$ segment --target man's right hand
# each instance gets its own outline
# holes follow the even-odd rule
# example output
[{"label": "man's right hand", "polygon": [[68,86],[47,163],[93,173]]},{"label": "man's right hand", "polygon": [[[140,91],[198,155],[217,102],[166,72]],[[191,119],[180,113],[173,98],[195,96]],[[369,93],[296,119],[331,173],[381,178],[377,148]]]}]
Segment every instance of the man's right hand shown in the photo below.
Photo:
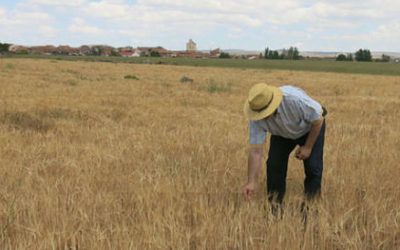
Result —
[{"label": "man's right hand", "polygon": [[247,184],[243,187],[243,191],[245,199],[249,201],[251,197],[254,192],[256,185],[255,185],[258,173],[260,172],[263,153],[263,149],[262,145],[256,145],[252,147],[251,147],[249,151],[248,160],[248,180]]},{"label": "man's right hand", "polygon": [[254,182],[248,182],[243,188],[243,192],[244,196],[247,201],[250,201],[251,197],[254,192],[255,188],[255,186]]}]

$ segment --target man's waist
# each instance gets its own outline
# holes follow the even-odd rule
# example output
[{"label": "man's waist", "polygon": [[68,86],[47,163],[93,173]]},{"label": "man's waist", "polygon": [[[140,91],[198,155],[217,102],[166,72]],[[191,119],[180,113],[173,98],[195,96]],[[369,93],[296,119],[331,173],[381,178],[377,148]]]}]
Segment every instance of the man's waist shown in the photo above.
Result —
[{"label": "man's waist", "polygon": [[322,105],[322,109],[323,113],[322,111],[322,116],[325,117],[328,113],[327,109],[323,106]]}]

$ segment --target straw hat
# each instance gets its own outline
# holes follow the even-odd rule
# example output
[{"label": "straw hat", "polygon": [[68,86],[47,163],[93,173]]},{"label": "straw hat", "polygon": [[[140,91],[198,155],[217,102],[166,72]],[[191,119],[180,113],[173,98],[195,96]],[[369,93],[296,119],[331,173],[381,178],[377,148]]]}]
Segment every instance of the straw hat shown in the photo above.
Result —
[{"label": "straw hat", "polygon": [[277,109],[280,104],[282,100],[282,96],[283,96],[282,92],[278,87],[270,86],[264,83],[258,83],[251,88],[249,92],[249,96],[244,105],[244,112],[247,118],[251,120],[260,120],[270,115]]}]

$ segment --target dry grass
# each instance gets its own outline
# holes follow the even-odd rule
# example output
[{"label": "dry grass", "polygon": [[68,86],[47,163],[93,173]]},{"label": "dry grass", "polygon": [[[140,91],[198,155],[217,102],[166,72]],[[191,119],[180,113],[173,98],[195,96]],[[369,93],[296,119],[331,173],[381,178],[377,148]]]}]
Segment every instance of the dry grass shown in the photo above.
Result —
[{"label": "dry grass", "polygon": [[[400,120],[397,112],[400,106],[400,79],[396,77],[279,71],[201,68],[154,65],[136,65],[122,64],[0,59],[0,249],[7,249],[400,249],[400,199],[399,178]],[[247,123],[242,113],[242,104],[251,85],[261,81],[277,85],[289,82],[301,87],[328,107],[323,199],[312,207],[307,226],[303,227],[299,210],[302,194],[303,173],[301,163],[291,158],[289,167],[285,214],[282,220],[274,219],[265,200],[265,178],[260,178],[259,192],[251,203],[245,202],[239,192],[247,175]],[[195,79],[192,84],[183,84],[178,80],[185,75]],[[125,75],[135,75],[140,80],[126,80]]]}]

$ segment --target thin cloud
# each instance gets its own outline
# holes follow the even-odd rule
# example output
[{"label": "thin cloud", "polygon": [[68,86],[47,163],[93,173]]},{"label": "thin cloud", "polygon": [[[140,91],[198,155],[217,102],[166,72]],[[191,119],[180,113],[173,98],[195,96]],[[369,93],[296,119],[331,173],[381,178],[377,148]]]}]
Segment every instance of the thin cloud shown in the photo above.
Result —
[{"label": "thin cloud", "polygon": [[85,12],[88,14],[95,16],[106,18],[113,18],[124,17],[128,16],[130,7],[129,5],[122,3],[115,3],[108,1],[102,1],[98,2],[93,2],[89,3],[87,7]]},{"label": "thin cloud", "polygon": [[88,2],[87,0],[28,0],[27,3],[27,4],[36,5],[44,5],[55,6],[59,6],[72,7],[81,6]]},{"label": "thin cloud", "polygon": [[41,25],[43,26],[39,26],[38,31],[39,29],[40,34],[44,37],[48,39],[54,38],[56,37],[58,33],[57,28],[56,30],[53,26],[47,25]]},{"label": "thin cloud", "polygon": [[44,21],[48,21],[51,19],[50,15],[44,12],[29,12],[26,11],[22,12],[15,12],[12,16],[13,19],[17,21],[30,22],[32,21],[37,22]]},{"label": "thin cloud", "polygon": [[102,33],[102,30],[99,28],[95,26],[92,26],[86,23],[86,21],[80,18],[76,18],[72,21],[74,22],[69,26],[68,30],[71,32],[76,33],[80,33],[92,35],[97,35]]}]

